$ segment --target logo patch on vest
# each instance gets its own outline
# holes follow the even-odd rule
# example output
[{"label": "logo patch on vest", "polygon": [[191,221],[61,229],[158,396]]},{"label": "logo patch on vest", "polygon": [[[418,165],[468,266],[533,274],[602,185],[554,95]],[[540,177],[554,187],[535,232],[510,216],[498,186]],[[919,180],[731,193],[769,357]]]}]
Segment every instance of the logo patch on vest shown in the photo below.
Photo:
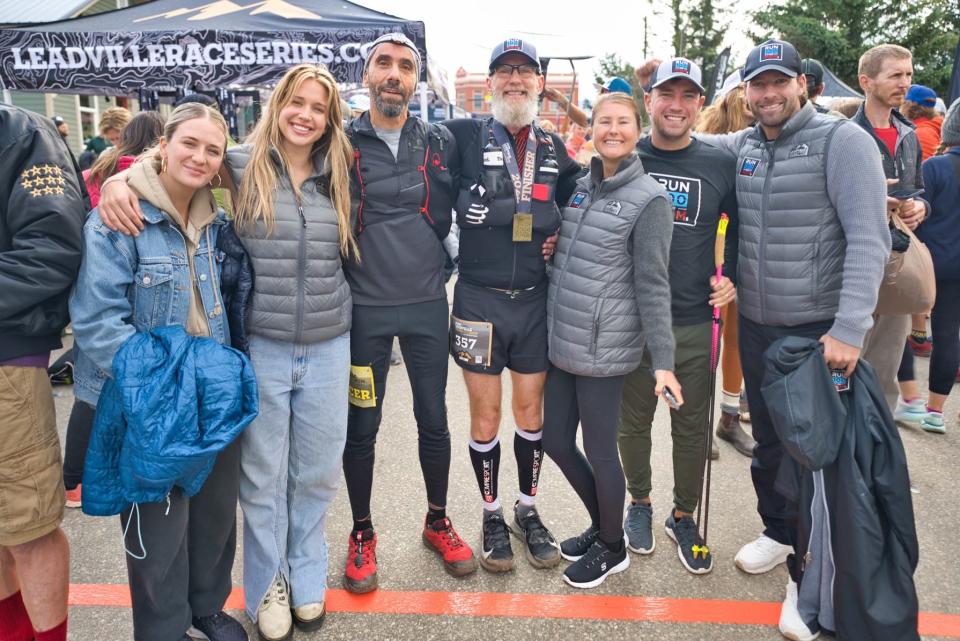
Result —
[{"label": "logo patch on vest", "polygon": [[582,205],[588,194],[584,192],[577,192],[572,198],[569,206],[572,208],[580,208]]},{"label": "logo patch on vest", "polygon": [[750,158],[748,157],[743,159],[738,172],[740,176],[752,177],[755,173],[760,163],[760,159]]},{"label": "logo patch on vest", "polygon": [[761,50],[761,62],[774,61],[782,61],[783,59],[782,45],[779,43],[772,43],[763,46]]},{"label": "logo patch on vest", "polygon": [[622,208],[620,201],[608,201],[604,206],[603,211],[607,213],[615,215],[619,215]]},{"label": "logo patch on vest", "polygon": [[699,217],[701,205],[701,179],[649,172],[649,175],[659,182],[666,190],[671,199],[674,212],[674,223],[691,227],[696,226]]},{"label": "logo patch on vest", "polygon": [[808,155],[809,151],[809,147],[806,143],[802,143],[797,145],[789,152],[788,157],[791,158],[800,157],[804,157]]}]

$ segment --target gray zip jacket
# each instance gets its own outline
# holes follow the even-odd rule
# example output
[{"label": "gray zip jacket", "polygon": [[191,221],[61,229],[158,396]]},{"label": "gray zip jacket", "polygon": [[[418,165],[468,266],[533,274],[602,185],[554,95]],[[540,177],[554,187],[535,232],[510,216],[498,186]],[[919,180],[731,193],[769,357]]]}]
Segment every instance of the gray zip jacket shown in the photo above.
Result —
[{"label": "gray zip jacket", "polygon": [[777,139],[768,142],[760,126],[721,136],[696,134],[702,139],[737,156],[737,193],[739,212],[738,308],[747,319],[764,325],[788,327],[833,319],[829,336],[859,348],[870,326],[880,284],[891,248],[885,210],[886,187],[879,154],[872,137],[854,123],[818,113],[808,102],[784,124]]},{"label": "gray zip jacket", "polygon": [[[253,265],[255,278],[247,333],[285,342],[309,344],[335,338],[351,328],[352,303],[350,290],[343,273],[336,213],[323,185],[325,177],[322,155],[315,156],[315,171],[301,186],[302,201],[298,203],[289,179],[281,170],[274,196],[275,227],[269,236],[262,220],[258,220],[254,229],[237,229]],[[228,149],[227,161],[234,183],[239,186],[250,156],[251,145],[243,145]],[[280,168],[279,156],[273,158]]]},{"label": "gray zip jacket", "polygon": [[623,162],[614,176],[604,179],[600,158],[593,158],[590,173],[577,181],[577,189],[563,212],[553,268],[550,272],[548,295],[549,358],[553,365],[570,373],[583,376],[605,377],[628,374],[639,366],[646,345],[651,354],[653,369],[673,370],[675,345],[671,327],[671,302],[668,272],[669,252],[672,235],[672,207],[663,186],[645,173],[640,159],[635,154]]}]

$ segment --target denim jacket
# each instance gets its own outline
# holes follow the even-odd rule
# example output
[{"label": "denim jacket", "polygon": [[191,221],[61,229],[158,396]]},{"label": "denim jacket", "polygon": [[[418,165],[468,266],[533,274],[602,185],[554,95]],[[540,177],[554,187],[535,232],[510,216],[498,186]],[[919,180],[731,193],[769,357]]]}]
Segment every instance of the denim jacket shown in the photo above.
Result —
[{"label": "denim jacket", "polygon": [[[186,249],[188,245],[176,224],[164,212],[142,198],[140,206],[144,216],[145,227],[136,238],[107,229],[96,209],[91,212],[83,229],[83,258],[78,279],[70,297],[70,311],[76,343],[75,362],[75,395],[80,400],[96,406],[104,381],[112,375],[113,358],[125,342],[136,333],[171,325],[187,326],[192,284]],[[194,268],[211,338],[222,344],[230,344],[229,328],[220,293],[220,274],[223,253],[216,249],[217,236],[226,219],[221,209],[214,221],[203,231],[194,259]]]}]

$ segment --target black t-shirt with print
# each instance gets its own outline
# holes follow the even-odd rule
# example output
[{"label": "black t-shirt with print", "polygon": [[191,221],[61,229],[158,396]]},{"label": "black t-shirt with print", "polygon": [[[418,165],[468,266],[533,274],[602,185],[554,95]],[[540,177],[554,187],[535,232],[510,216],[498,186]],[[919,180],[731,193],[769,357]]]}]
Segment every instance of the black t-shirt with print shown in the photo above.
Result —
[{"label": "black t-shirt with print", "polygon": [[671,198],[674,212],[674,222],[669,271],[672,294],[672,324],[680,326],[709,322],[712,317],[712,309],[709,305],[710,290],[709,279],[715,273],[714,248],[720,213],[727,213],[730,218],[727,234],[724,273],[733,279],[737,250],[737,203],[735,191],[735,159],[717,148],[695,139],[684,150],[670,151],[655,148],[649,136],[639,142],[638,149],[646,172],[663,185]]}]

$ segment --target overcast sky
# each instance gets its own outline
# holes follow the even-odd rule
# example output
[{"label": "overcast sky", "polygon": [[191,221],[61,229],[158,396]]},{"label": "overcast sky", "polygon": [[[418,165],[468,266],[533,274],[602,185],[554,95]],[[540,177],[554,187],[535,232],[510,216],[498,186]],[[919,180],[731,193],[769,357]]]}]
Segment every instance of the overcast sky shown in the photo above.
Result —
[{"label": "overcast sky", "polygon": [[[489,0],[482,2],[455,0],[419,0],[415,2],[395,0],[357,0],[365,6],[405,18],[425,22],[428,53],[447,71],[451,85],[458,66],[471,71],[486,70],[492,46],[511,36],[523,37],[534,43],[540,56],[593,55],[597,58],[576,63],[583,98],[594,93],[591,83],[599,66],[596,59],[608,53],[615,53],[635,65],[643,60],[643,18],[648,18],[650,56],[665,57],[672,56],[672,28],[668,3],[664,1],[634,0],[589,0],[577,2],[577,12],[561,8],[566,3],[528,2],[521,0]],[[739,62],[751,47],[744,33],[747,18],[731,11],[732,25],[728,31],[725,44],[733,45],[733,62]],[[569,72],[569,63],[552,63],[550,68]],[[719,0],[716,5],[730,6],[730,2]]]}]

